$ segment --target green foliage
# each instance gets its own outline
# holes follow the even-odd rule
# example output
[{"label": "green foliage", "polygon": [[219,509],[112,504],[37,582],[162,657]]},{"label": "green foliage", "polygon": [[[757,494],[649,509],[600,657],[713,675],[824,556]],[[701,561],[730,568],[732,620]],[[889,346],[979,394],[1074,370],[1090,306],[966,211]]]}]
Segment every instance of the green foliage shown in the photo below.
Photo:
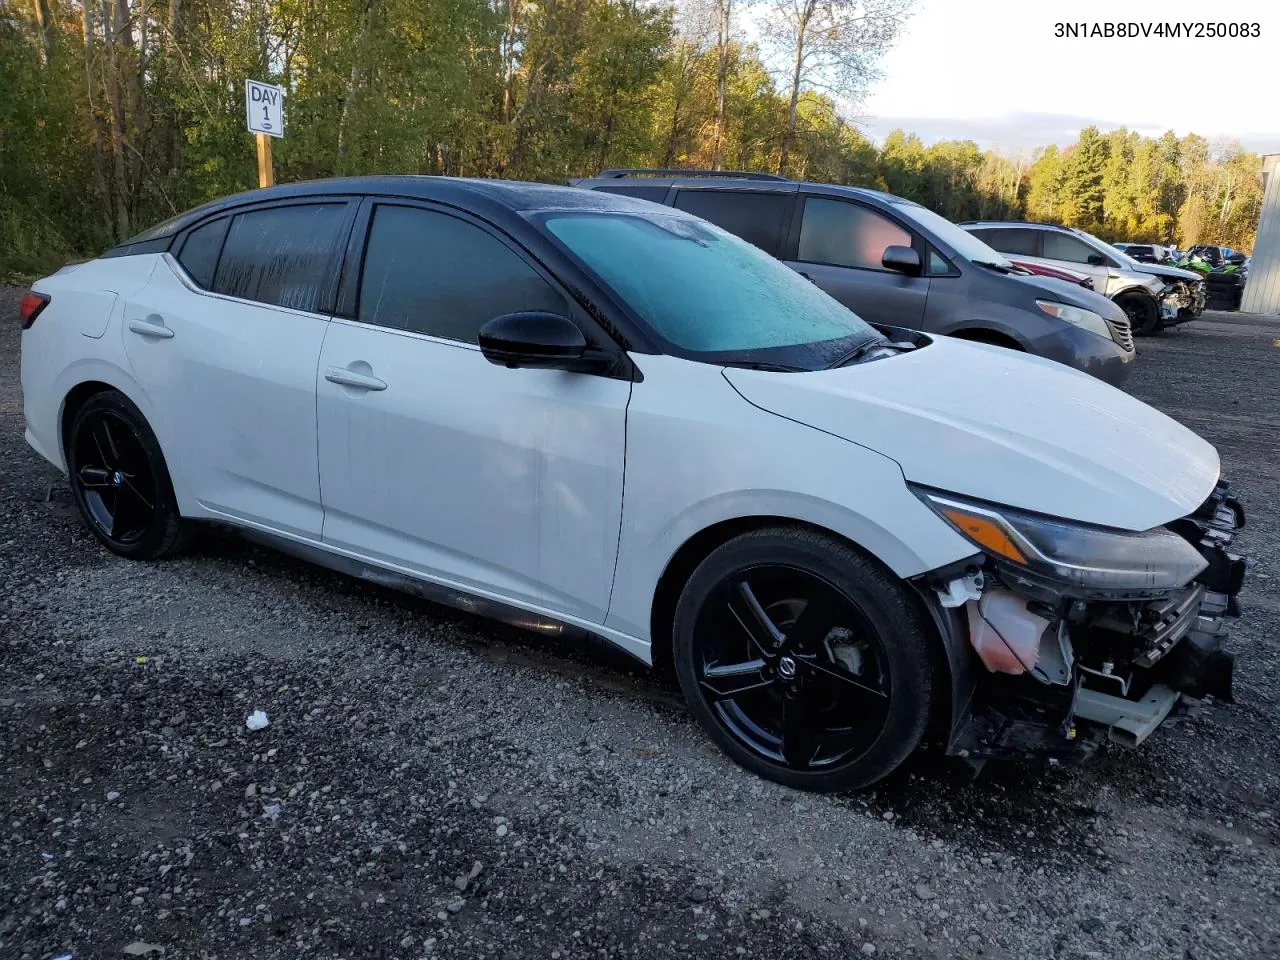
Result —
[{"label": "green foliage", "polygon": [[[256,186],[255,146],[243,123],[244,80],[251,77],[285,86],[287,137],[273,143],[278,181],[381,172],[510,177],[560,182],[610,166],[715,166],[718,75],[722,53],[726,67],[722,163],[727,168],[771,171],[784,163],[793,176],[885,189],[924,204],[952,219],[1025,217],[1081,225],[1107,238],[1187,243],[1207,240],[1250,249],[1261,198],[1258,158],[1235,147],[1168,133],[1154,140],[1123,129],[1104,135],[1088,127],[1070,148],[1049,147],[1024,160],[982,150],[970,140],[926,144],[912,134],[894,130],[879,149],[843,118],[830,97],[802,83],[792,104],[794,69],[783,77],[768,70],[761,52],[726,35],[723,43],[675,30],[672,8],[629,0],[109,0],[52,0],[48,31],[38,31],[30,5],[0,2],[0,275],[37,274],[97,251],[126,235],[206,200]],[[866,84],[881,42],[898,31],[907,0],[876,0],[871,20],[857,22],[858,44],[839,46],[825,33],[807,35],[801,52],[848,68],[849,90]]]}]

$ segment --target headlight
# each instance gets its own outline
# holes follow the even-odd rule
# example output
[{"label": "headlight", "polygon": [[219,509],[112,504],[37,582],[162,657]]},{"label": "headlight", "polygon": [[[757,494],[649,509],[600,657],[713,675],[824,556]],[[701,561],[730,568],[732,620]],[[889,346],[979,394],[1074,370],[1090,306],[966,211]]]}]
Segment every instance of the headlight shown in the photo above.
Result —
[{"label": "headlight", "polygon": [[1085,309],[1055,302],[1037,300],[1036,304],[1045,313],[1107,339],[1112,339],[1112,335],[1109,327],[1101,316]]},{"label": "headlight", "polygon": [[1051,581],[1072,594],[1172,589],[1182,587],[1201,573],[1208,563],[1199,550],[1178,534],[1163,528],[1134,533],[1049,518],[1009,508],[977,503],[946,494],[913,487],[914,492],[945,521],[995,560],[1042,581]]}]

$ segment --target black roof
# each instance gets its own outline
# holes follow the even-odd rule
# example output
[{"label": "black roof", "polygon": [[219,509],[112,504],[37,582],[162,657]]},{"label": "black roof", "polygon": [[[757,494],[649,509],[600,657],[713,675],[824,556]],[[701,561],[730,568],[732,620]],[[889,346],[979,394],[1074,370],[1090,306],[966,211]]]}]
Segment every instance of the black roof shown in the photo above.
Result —
[{"label": "black roof", "polygon": [[323,179],[278,185],[239,193],[220,198],[175,216],[126,241],[125,246],[170,236],[208,215],[248,204],[274,200],[341,194],[401,197],[442,202],[484,215],[498,216],[542,210],[562,210],[635,211],[652,213],[652,204],[634,198],[549,184],[508,180],[410,175],[380,175]]}]

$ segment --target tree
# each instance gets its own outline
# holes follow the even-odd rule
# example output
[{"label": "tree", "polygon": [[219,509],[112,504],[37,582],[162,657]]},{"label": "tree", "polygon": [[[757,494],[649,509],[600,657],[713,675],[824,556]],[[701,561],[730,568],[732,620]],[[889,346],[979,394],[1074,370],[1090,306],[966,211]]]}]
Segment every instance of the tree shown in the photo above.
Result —
[{"label": "tree", "polygon": [[876,75],[876,63],[893,42],[903,25],[912,0],[769,0],[771,8],[765,29],[786,64],[787,115],[780,142],[777,170],[780,175],[787,172],[797,132],[798,106],[801,91],[806,87],[830,94],[848,103],[857,102]]}]

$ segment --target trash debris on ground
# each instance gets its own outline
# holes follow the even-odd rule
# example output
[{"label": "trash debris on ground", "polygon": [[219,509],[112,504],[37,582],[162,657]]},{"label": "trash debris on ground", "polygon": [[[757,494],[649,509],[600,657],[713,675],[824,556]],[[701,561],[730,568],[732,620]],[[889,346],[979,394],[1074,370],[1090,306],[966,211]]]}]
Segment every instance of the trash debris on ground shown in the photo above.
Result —
[{"label": "trash debris on ground", "polygon": [[255,731],[263,729],[268,726],[269,722],[267,714],[261,710],[256,710],[249,715],[246,721],[246,728],[250,731]]},{"label": "trash debris on ground", "polygon": [[123,953],[127,955],[138,956],[142,956],[157,952],[161,954],[165,954],[165,948],[158,944],[149,943],[141,941],[136,941],[123,948]]}]

